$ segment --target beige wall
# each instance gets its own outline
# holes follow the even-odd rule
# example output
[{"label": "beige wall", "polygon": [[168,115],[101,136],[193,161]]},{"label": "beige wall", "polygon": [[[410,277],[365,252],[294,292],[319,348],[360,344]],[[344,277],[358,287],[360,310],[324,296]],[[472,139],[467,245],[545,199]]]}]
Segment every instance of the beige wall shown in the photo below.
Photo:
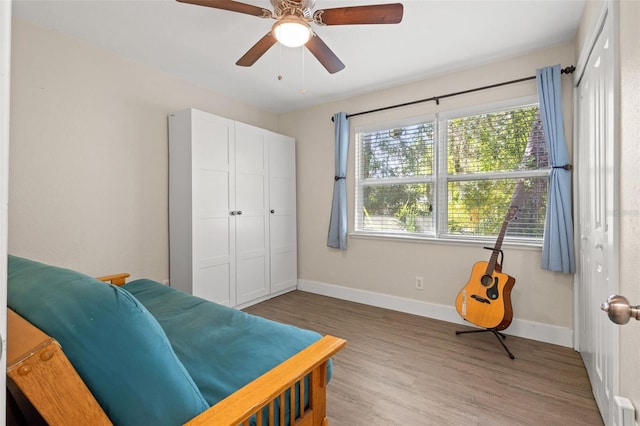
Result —
[{"label": "beige wall", "polygon": [[162,280],[168,278],[168,164],[167,113],[187,107],[193,107],[276,131],[277,117],[256,109],[60,34],[14,19],[12,49],[9,253],[72,268],[93,275],[127,271],[134,276]]},{"label": "beige wall", "polygon": [[[640,8],[640,1],[620,1],[620,108],[621,118],[620,201],[620,232],[621,236],[620,247],[620,293],[626,296],[633,305],[640,305],[640,239],[640,177],[638,171],[640,160]],[[620,394],[632,400],[636,410],[640,410],[640,322],[633,321],[621,328],[620,343]]]},{"label": "beige wall", "polygon": [[[299,279],[368,291],[451,307],[457,293],[467,282],[472,264],[479,260],[488,260],[489,253],[477,244],[466,244],[390,241],[375,239],[349,238],[347,251],[329,249],[326,245],[334,172],[334,130],[330,117],[337,111],[352,113],[533,75],[538,67],[559,63],[565,66],[574,64],[574,44],[567,44],[504,61],[441,76],[383,91],[280,116],[280,131],[297,138]],[[548,272],[540,269],[541,250],[505,246],[505,271],[517,279],[512,293],[514,318],[560,327],[572,328],[572,275]],[[439,106],[429,103],[349,119],[352,134],[355,127],[378,121],[431,113],[536,94],[535,81],[518,84],[443,100]],[[348,193],[349,231],[353,231],[354,215],[354,151],[352,142],[350,147],[347,183]],[[565,77],[564,94],[566,137],[571,142],[572,126],[572,105],[570,77]],[[415,276],[424,276],[425,291],[415,291]]]}]

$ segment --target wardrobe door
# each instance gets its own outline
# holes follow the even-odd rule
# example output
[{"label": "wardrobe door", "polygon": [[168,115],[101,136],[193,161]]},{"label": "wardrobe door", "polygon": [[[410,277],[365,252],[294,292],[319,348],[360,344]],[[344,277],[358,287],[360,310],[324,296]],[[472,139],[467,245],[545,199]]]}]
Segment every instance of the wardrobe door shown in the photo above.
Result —
[{"label": "wardrobe door", "polygon": [[199,112],[194,117],[193,136],[193,218],[193,294],[200,297],[225,305],[232,306],[236,303],[233,288],[235,277],[233,248],[234,234],[234,223],[230,211],[234,201],[233,194],[228,191],[229,186],[233,184],[233,162],[232,139],[233,123],[227,119]]},{"label": "wardrobe door", "polygon": [[268,155],[266,135],[267,131],[241,123],[235,122],[235,217],[236,288],[237,306],[268,295],[270,291],[269,280],[269,261],[268,186]]}]

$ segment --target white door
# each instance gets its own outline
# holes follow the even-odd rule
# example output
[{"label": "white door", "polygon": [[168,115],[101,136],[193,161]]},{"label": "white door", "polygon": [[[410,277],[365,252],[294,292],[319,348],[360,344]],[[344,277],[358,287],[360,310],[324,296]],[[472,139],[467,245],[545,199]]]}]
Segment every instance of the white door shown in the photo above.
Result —
[{"label": "white door", "polygon": [[618,292],[618,251],[617,195],[616,175],[617,171],[614,118],[614,67],[613,44],[610,19],[605,17],[604,24],[586,64],[584,73],[577,88],[578,146],[578,212],[580,236],[579,297],[578,307],[579,329],[579,348],[587,369],[596,401],[605,423],[609,425],[615,425],[614,397],[618,386],[618,362],[619,330],[598,307],[610,295]]},{"label": "white door", "polygon": [[266,134],[265,130],[241,123],[236,123],[235,134],[235,204],[236,266],[236,285],[237,305],[241,305],[269,294],[269,254],[268,245],[269,237],[268,214],[268,156]]},{"label": "white door", "polygon": [[270,243],[271,265],[271,294],[297,287],[297,258],[296,215],[296,179],[295,156],[295,139],[286,136],[275,134],[271,134],[269,142],[270,196]]}]

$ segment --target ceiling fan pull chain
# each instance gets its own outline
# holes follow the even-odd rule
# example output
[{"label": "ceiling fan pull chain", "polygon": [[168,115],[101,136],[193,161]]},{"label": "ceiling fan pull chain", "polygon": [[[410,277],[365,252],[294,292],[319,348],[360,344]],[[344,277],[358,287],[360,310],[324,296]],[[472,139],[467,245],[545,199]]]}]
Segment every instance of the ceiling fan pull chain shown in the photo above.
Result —
[{"label": "ceiling fan pull chain", "polygon": [[284,79],[283,78],[282,73],[281,75],[282,63],[282,46],[283,45],[279,44],[279,56],[278,69],[279,67],[277,79],[280,80]]},{"label": "ceiling fan pull chain", "polygon": [[304,47],[301,47],[302,57],[302,88],[300,92],[302,96],[303,95],[305,94],[305,63],[304,59],[305,55],[304,53],[305,51]]}]

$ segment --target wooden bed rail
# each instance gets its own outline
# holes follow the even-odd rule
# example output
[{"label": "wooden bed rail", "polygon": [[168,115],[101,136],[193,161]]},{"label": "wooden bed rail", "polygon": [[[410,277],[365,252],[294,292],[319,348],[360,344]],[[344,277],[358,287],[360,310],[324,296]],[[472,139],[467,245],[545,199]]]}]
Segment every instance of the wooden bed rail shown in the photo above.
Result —
[{"label": "wooden bed rail", "polygon": [[[9,308],[8,314],[7,359],[7,375],[49,425],[87,424],[94,425],[110,425],[110,421],[65,355],[57,341],[20,316]],[[331,336],[326,336],[285,361],[186,423],[189,426],[209,425],[224,426],[248,425],[251,417],[256,416],[256,425],[263,426],[262,408],[269,407],[268,425],[273,425],[275,406],[274,400],[284,401],[285,391],[290,390],[290,412],[289,425],[306,426],[327,426],[326,409],[326,378],[328,360],[346,345],[346,340]],[[304,398],[300,398],[299,416],[295,418],[294,394],[297,385],[300,389],[300,395],[306,394],[304,377],[309,375],[308,406],[304,407]],[[98,278],[116,285],[122,285],[129,274],[117,274]],[[284,410],[280,410],[280,426],[285,426]]]}]

